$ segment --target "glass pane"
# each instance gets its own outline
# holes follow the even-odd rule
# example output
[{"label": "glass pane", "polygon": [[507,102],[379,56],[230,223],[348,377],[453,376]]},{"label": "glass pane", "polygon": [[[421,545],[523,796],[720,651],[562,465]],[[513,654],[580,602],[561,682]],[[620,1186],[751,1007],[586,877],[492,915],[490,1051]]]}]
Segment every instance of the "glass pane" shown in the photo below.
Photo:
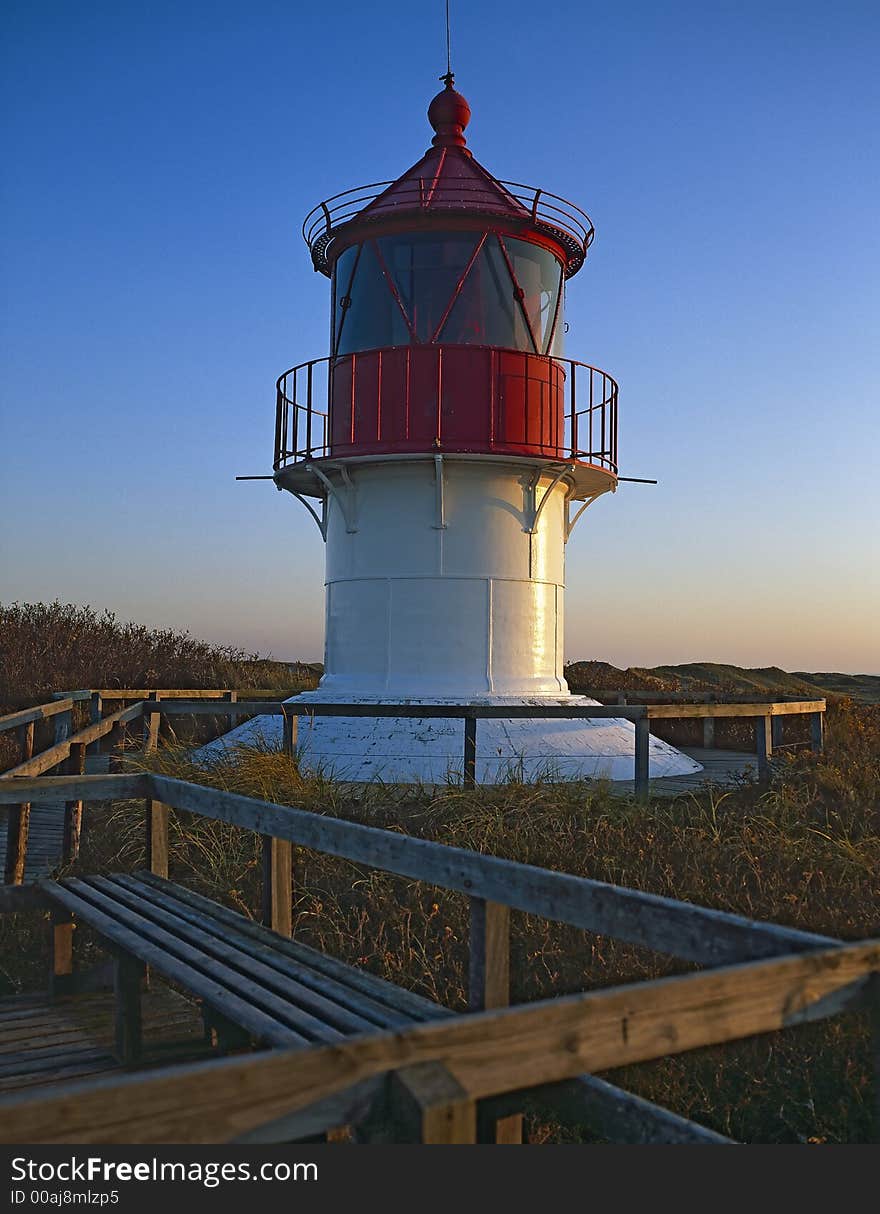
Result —
[{"label": "glass pane", "polygon": [[441,341],[453,344],[475,344],[530,351],[535,351],[520,308],[514,294],[514,286],[507,263],[496,236],[489,235],[468,276],[440,336]]},{"label": "glass pane", "polygon": [[396,285],[418,341],[430,342],[448,306],[456,286],[476,246],[478,238],[474,233],[425,233],[381,238],[378,244],[388,270]]},{"label": "glass pane", "polygon": [[[554,255],[541,247],[521,240],[505,237],[505,244],[512,262],[518,284],[524,293],[523,303],[540,352],[548,352],[562,279],[562,267]],[[561,316],[557,327],[562,325]]]},{"label": "glass pane", "polygon": [[[362,246],[349,293],[349,305],[345,307],[344,276],[337,278],[337,331],[339,335],[337,354],[343,354],[409,343],[410,337],[408,328],[370,241]],[[352,251],[349,250],[340,257],[340,266]],[[346,314],[343,320],[340,315],[344,309]]]},{"label": "glass pane", "polygon": [[333,293],[335,302],[334,314],[332,319],[331,350],[335,353],[345,310],[342,301],[347,295],[350,289],[352,272],[357,259],[358,247],[354,246],[345,250],[336,261],[334,269],[334,289]]}]

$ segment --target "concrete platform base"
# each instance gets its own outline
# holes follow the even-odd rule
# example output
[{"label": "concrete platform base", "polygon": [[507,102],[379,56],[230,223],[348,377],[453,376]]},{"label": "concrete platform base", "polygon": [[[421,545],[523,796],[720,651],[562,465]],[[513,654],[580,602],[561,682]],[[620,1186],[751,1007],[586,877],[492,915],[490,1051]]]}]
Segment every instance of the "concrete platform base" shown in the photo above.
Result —
[{"label": "concrete platform base", "polygon": [[[351,782],[421,783],[440,784],[460,781],[463,767],[464,724],[461,720],[424,718],[314,717],[300,717],[297,745],[303,767]],[[476,779],[481,784],[497,784],[511,779],[536,780],[605,778],[615,781],[633,780],[634,726],[626,719],[555,720],[539,719],[478,721]],[[234,746],[259,741],[277,745],[282,736],[281,718],[265,716],[251,719],[200,750],[205,758]],[[692,775],[701,771],[701,764],[654,736],[650,737],[649,766],[651,778]],[[478,702],[495,705],[595,705],[599,702],[584,697],[492,698]],[[296,701],[321,703],[320,693],[307,693]],[[435,704],[444,701],[414,701]]]}]

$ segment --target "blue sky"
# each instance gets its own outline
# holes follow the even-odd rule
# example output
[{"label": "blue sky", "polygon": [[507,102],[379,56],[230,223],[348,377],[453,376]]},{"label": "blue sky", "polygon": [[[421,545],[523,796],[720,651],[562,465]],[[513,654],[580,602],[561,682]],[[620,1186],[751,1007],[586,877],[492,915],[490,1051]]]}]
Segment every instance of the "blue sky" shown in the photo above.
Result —
[{"label": "blue sky", "polygon": [[[633,664],[711,660],[802,669],[880,671],[878,543],[878,156],[880,9],[875,2],[614,3],[453,1],[453,67],[473,110],[468,146],[496,176],[543,185],[578,202],[593,218],[598,234],[586,266],[567,292],[568,355],[606,368],[620,381],[622,473],[660,479],[658,487],[626,485],[593,505],[578,525],[567,554],[567,656]],[[285,367],[327,353],[328,283],[313,272],[298,230],[305,211],[326,194],[399,174],[429,145],[425,110],[445,66],[442,3],[271,2],[89,0],[89,4],[7,0],[3,21],[3,360],[0,465],[4,488],[0,599],[85,601],[150,625],[176,627],[285,658],[321,657],[323,548],[315,525],[292,499],[263,483],[235,484],[234,475],[267,473],[272,459],[274,380]]]}]

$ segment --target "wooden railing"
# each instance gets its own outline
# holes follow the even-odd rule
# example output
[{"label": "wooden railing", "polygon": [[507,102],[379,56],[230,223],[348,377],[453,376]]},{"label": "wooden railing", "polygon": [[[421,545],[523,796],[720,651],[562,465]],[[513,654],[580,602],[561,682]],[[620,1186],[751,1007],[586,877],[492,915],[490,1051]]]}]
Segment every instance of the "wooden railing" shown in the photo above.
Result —
[{"label": "wooden railing", "polygon": [[[56,702],[0,717],[0,731],[15,728],[20,732],[23,760],[0,778],[38,776],[66,763],[68,775],[84,773],[86,751],[111,734],[111,747],[119,742],[126,725],[143,718],[143,752],[150,755],[157,747],[162,716],[224,715],[232,725],[242,717],[269,713],[283,716],[286,747],[296,747],[299,716],[440,718],[464,720],[462,767],[464,787],[475,786],[478,719],[626,719],[634,724],[634,785],[636,797],[644,801],[650,794],[649,745],[651,721],[698,718],[714,731],[715,718],[750,718],[754,720],[757,775],[762,781],[768,778],[774,747],[780,741],[773,725],[787,715],[806,714],[811,718],[811,745],[818,753],[824,745],[825,700],[724,703],[720,702],[585,706],[577,704],[502,706],[478,704],[349,704],[261,698],[285,694],[277,690],[91,689],[60,693]],[[24,878],[30,805],[23,802],[8,813],[5,882],[19,885]],[[83,806],[72,800],[65,809],[64,860],[74,858],[78,851]],[[33,755],[34,723],[51,718],[56,721],[55,743],[40,753]],[[87,700],[92,723],[73,734],[73,705]],[[102,716],[104,705],[109,701],[136,702],[108,716]]]},{"label": "wooden railing", "polygon": [[[0,782],[0,804],[47,799],[146,799],[147,862],[156,875],[167,876],[169,815],[177,809],[255,831],[264,839],[264,921],[290,935],[292,888],[290,850],[293,844],[466,895],[470,905],[469,1005],[474,1015],[334,1046],[237,1058],[80,1087],[75,1096],[28,1097],[0,1103],[3,1141],[156,1142],[279,1141],[314,1133],[363,1117],[371,1108],[414,1105],[423,1141],[474,1141],[477,1100],[485,1118],[510,1118],[530,1101],[567,1116],[597,1116],[627,1140],[726,1141],[720,1136],[598,1079],[591,1073],[869,1007],[880,1008],[880,941],[842,945],[826,937],[645,893],[152,774],[13,778]],[[508,1008],[511,908],[706,966],[725,968]],[[0,909],[20,910],[42,906],[39,886],[0,893]]]}]

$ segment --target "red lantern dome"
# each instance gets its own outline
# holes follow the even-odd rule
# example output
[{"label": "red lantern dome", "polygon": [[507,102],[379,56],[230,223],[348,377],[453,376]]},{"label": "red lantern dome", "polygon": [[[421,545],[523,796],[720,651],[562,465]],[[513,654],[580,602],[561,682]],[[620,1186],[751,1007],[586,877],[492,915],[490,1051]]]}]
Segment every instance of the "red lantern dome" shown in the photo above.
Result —
[{"label": "red lantern dome", "polygon": [[[388,456],[435,452],[569,460],[595,469],[605,487],[616,478],[616,383],[603,372],[563,358],[564,283],[581,268],[595,232],[589,218],[572,204],[545,191],[497,179],[474,158],[464,139],[472,111],[449,75],[427,110],[435,134],[427,153],[396,180],[347,191],[318,205],[302,227],[315,267],[332,280],[331,356],[327,361],[327,414],[314,397],[316,363],[296,369],[280,379],[276,470],[306,460]],[[301,382],[308,375],[308,402],[303,416]]]}]

